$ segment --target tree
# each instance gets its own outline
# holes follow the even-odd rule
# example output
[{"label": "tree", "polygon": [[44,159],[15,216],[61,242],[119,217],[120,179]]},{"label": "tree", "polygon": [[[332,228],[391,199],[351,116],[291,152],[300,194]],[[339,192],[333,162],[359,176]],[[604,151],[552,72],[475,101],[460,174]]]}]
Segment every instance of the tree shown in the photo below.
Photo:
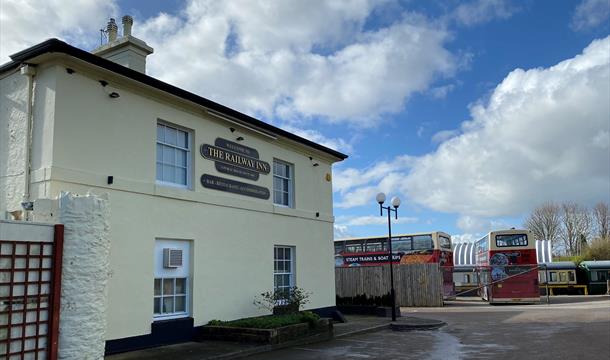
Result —
[{"label": "tree", "polygon": [[610,237],[610,215],[608,203],[603,202],[599,202],[593,209],[593,217],[594,217],[596,237],[600,239],[604,239],[608,240]]},{"label": "tree", "polygon": [[530,231],[531,231],[535,239],[540,240],[550,240],[554,250],[560,245],[558,241],[561,231],[561,210],[560,206],[553,202],[548,202],[536,208],[535,208],[525,222],[525,227]]},{"label": "tree", "polygon": [[590,237],[592,221],[588,209],[573,202],[566,202],[561,205],[561,232],[560,239],[565,250],[568,255],[580,255],[582,248],[586,246],[588,237]]}]

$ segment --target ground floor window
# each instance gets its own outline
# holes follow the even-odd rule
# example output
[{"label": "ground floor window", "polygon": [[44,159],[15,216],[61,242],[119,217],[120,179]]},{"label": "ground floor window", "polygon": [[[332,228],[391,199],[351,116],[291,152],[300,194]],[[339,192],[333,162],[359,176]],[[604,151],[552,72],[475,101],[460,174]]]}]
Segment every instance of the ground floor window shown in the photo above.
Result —
[{"label": "ground floor window", "polygon": [[188,240],[162,239],[155,239],[154,261],[153,284],[153,293],[152,316],[154,321],[158,321],[179,318],[187,317],[191,315],[192,302],[191,298],[193,277],[191,270],[191,254],[192,242]]},{"label": "ground floor window", "polygon": [[161,316],[176,316],[188,314],[187,303],[187,288],[187,278],[154,278],[154,314],[156,317]]},{"label": "ground floor window", "polygon": [[295,272],[294,270],[295,248],[288,246],[274,246],[274,291],[289,291],[290,288],[295,286]]}]

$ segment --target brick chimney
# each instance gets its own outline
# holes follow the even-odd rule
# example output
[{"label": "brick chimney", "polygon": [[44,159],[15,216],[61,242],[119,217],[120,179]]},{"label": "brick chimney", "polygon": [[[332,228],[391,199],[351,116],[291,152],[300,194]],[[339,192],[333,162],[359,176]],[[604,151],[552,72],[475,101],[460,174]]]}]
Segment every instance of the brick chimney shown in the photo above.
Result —
[{"label": "brick chimney", "polygon": [[126,15],[122,17],[123,32],[123,36],[118,38],[118,26],[112,17],[107,24],[105,32],[107,32],[108,42],[93,50],[92,53],[139,72],[146,73],[146,57],[153,52],[153,48],[147,45],[144,41],[132,36],[131,34],[133,22],[133,17]]}]

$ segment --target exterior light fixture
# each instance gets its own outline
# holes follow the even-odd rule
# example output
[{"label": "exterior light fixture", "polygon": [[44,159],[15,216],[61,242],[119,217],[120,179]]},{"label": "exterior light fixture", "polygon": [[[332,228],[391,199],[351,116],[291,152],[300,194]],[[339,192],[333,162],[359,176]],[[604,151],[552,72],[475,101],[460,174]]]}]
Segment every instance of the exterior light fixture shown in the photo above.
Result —
[{"label": "exterior light fixture", "polygon": [[386,196],[383,192],[379,192],[376,197],[376,201],[381,205],[385,202],[386,198]]},{"label": "exterior light fixture", "polygon": [[394,285],[393,266],[392,237],[391,232],[391,214],[393,211],[397,220],[397,210],[401,203],[400,199],[397,197],[393,197],[391,200],[391,206],[383,206],[386,199],[386,195],[382,192],[377,194],[376,199],[380,207],[380,216],[383,216],[383,212],[384,208],[387,212],[388,228],[388,252],[390,269],[391,301],[391,305],[392,321],[396,321],[396,302]]},{"label": "exterior light fixture", "polygon": [[115,99],[120,97],[120,94],[116,92],[111,92],[108,96],[111,98]]},{"label": "exterior light fixture", "polygon": [[241,136],[240,136],[236,138],[236,141],[242,141],[245,139]]}]

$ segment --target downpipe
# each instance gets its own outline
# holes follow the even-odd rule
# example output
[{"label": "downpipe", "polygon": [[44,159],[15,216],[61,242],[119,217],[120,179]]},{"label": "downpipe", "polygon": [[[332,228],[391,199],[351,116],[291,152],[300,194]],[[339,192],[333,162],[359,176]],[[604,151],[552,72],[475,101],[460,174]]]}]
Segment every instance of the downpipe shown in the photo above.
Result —
[{"label": "downpipe", "polygon": [[29,220],[29,211],[33,210],[33,205],[30,194],[31,172],[31,153],[33,128],[34,118],[33,114],[34,92],[34,77],[36,74],[36,69],[33,65],[25,64],[20,69],[20,74],[27,76],[27,85],[28,89],[26,111],[25,148],[24,155],[24,167],[23,171],[24,177],[24,191],[21,204],[24,211],[24,220]]}]

